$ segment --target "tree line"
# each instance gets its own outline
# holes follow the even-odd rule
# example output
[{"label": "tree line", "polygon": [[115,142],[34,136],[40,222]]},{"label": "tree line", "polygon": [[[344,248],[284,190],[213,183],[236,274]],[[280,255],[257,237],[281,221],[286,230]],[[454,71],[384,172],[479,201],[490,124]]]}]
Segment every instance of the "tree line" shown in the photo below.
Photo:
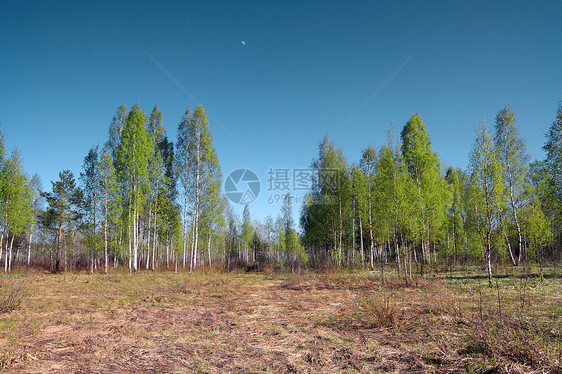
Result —
[{"label": "tree line", "polygon": [[[30,179],[23,169],[19,151],[15,150],[10,159],[5,159],[4,140],[0,138],[1,210],[0,262],[4,260],[4,271],[9,273],[16,260],[28,266],[41,266],[54,272],[85,269],[107,273],[110,267],[126,266],[131,271],[165,268],[193,270],[201,266],[217,265],[232,268],[264,261],[270,251],[280,262],[284,256],[286,225],[274,226],[273,221],[263,224],[251,221],[248,205],[241,220],[234,212],[222,192],[222,174],[203,105],[193,110],[187,109],[178,125],[176,142],[169,141],[159,108],[155,106],[149,116],[136,104],[130,109],[120,105],[109,126],[107,140],[102,148],[94,145],[86,155],[78,178],[69,170],[60,171],[58,181],[52,181],[51,191],[44,191],[38,175]],[[296,231],[291,227],[288,232],[291,243],[299,243]],[[280,238],[278,243],[271,240],[276,234]]]},{"label": "tree line", "polygon": [[[318,157],[311,163],[317,177],[301,215],[302,241],[313,264],[330,262],[337,266],[367,266],[374,269],[379,263],[384,276],[384,265],[394,261],[399,274],[412,279],[412,263],[423,275],[424,265],[443,263],[451,266],[473,260],[485,262],[491,283],[492,260],[504,260],[518,266],[522,262],[560,259],[561,227],[562,106],[560,102],[555,120],[549,130],[545,146],[546,160],[530,162],[524,140],[519,134],[516,117],[508,104],[497,113],[493,129],[484,123],[479,127],[469,155],[470,165],[467,171],[451,167],[444,170],[433,148],[428,132],[419,114],[413,115],[400,132],[400,144],[394,145],[390,129],[386,145],[377,148],[371,145],[364,149],[358,162],[350,164],[343,153],[327,135],[320,144]],[[333,201],[333,204],[315,203],[319,201]]]},{"label": "tree line", "polygon": [[470,165],[467,171],[451,167],[444,170],[420,115],[414,114],[401,130],[398,144],[394,144],[392,129],[388,130],[386,145],[365,147],[358,162],[349,163],[341,149],[326,134],[310,167],[314,170],[312,186],[300,211],[300,235],[293,220],[291,197],[287,195],[277,219],[268,217],[262,222],[252,221],[248,204],[241,218],[237,216],[222,193],[222,174],[203,106],[186,110],[177,128],[176,142],[168,140],[159,107],[155,106],[148,116],[137,103],[130,109],[120,105],[110,124],[104,147],[93,146],[85,156],[81,173],[77,179],[70,170],[61,171],[49,190],[44,192],[37,174],[30,179],[23,169],[19,150],[6,157],[4,139],[0,137],[0,256],[5,272],[10,272],[14,263],[45,267],[54,272],[82,269],[106,272],[112,267],[126,266],[131,271],[165,268],[193,270],[202,266],[220,266],[224,268],[274,266],[294,269],[299,266],[379,267],[384,279],[384,268],[391,263],[407,281],[417,271],[423,274],[424,267],[440,263],[450,267],[472,261],[485,263],[491,282],[493,261],[505,261],[514,264],[559,259],[562,227],[562,102],[555,119],[546,136],[546,160],[530,162],[523,138],[519,135],[516,117],[509,106],[500,109],[492,129],[483,123],[478,130],[469,157]]}]

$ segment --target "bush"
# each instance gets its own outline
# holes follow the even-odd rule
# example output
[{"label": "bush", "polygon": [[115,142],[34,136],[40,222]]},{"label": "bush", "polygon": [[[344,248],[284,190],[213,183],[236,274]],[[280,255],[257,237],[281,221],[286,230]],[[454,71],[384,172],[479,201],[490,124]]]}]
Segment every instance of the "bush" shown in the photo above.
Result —
[{"label": "bush", "polygon": [[7,313],[12,311],[18,308],[23,300],[28,296],[28,293],[24,286],[19,285],[13,286],[8,286],[0,285],[0,313]]},{"label": "bush", "polygon": [[395,303],[391,302],[390,296],[384,295],[381,297],[376,297],[372,299],[365,299],[359,302],[359,310],[357,317],[365,324],[373,328],[387,328],[395,326],[400,310]]}]

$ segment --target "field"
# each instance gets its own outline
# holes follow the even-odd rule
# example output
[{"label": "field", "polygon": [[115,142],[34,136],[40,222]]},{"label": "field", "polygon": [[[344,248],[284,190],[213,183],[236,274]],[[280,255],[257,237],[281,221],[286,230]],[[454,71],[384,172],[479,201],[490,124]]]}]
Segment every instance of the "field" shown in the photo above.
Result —
[{"label": "field", "polygon": [[555,276],[521,276],[518,269],[497,278],[493,288],[487,287],[487,280],[477,270],[446,274],[430,274],[409,284],[390,272],[383,287],[378,274],[342,272],[323,274],[308,273],[297,275],[283,274],[202,272],[194,274],[164,272],[131,274],[118,272],[106,275],[31,273],[0,277],[0,307],[9,306],[0,311],[0,371],[31,373],[106,373],[110,372],[137,373],[168,372],[172,373],[265,372],[277,373],[338,372],[480,372],[484,373],[561,372],[562,279]]}]

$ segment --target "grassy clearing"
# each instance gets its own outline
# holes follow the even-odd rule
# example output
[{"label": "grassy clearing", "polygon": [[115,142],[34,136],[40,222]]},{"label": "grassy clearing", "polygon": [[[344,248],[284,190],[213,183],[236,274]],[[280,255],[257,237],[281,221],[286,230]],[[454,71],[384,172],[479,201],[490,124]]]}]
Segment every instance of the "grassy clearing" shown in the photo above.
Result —
[{"label": "grassy clearing", "polygon": [[561,351],[562,281],[558,278],[500,278],[493,289],[486,286],[486,279],[465,272],[446,278],[430,275],[409,285],[390,274],[382,287],[378,275],[350,273],[287,275],[200,273],[194,275],[144,272],[139,274],[117,273],[106,275],[68,274],[53,275],[37,273],[25,276],[0,277],[0,299],[5,286],[15,289],[23,286],[29,293],[15,309],[0,314],[0,367],[7,372],[148,372],[190,373],[195,372],[269,372],[273,373],[304,372],[561,372]]}]

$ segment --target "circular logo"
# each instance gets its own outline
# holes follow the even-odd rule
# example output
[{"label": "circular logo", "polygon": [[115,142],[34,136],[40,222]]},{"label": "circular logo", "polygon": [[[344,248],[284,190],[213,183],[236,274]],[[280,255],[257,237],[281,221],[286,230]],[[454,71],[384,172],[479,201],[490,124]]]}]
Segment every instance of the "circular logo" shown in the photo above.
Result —
[{"label": "circular logo", "polygon": [[225,181],[225,192],[229,200],[237,204],[248,204],[254,201],[259,195],[261,183],[256,173],[249,169],[241,168],[233,171],[228,175]]}]

